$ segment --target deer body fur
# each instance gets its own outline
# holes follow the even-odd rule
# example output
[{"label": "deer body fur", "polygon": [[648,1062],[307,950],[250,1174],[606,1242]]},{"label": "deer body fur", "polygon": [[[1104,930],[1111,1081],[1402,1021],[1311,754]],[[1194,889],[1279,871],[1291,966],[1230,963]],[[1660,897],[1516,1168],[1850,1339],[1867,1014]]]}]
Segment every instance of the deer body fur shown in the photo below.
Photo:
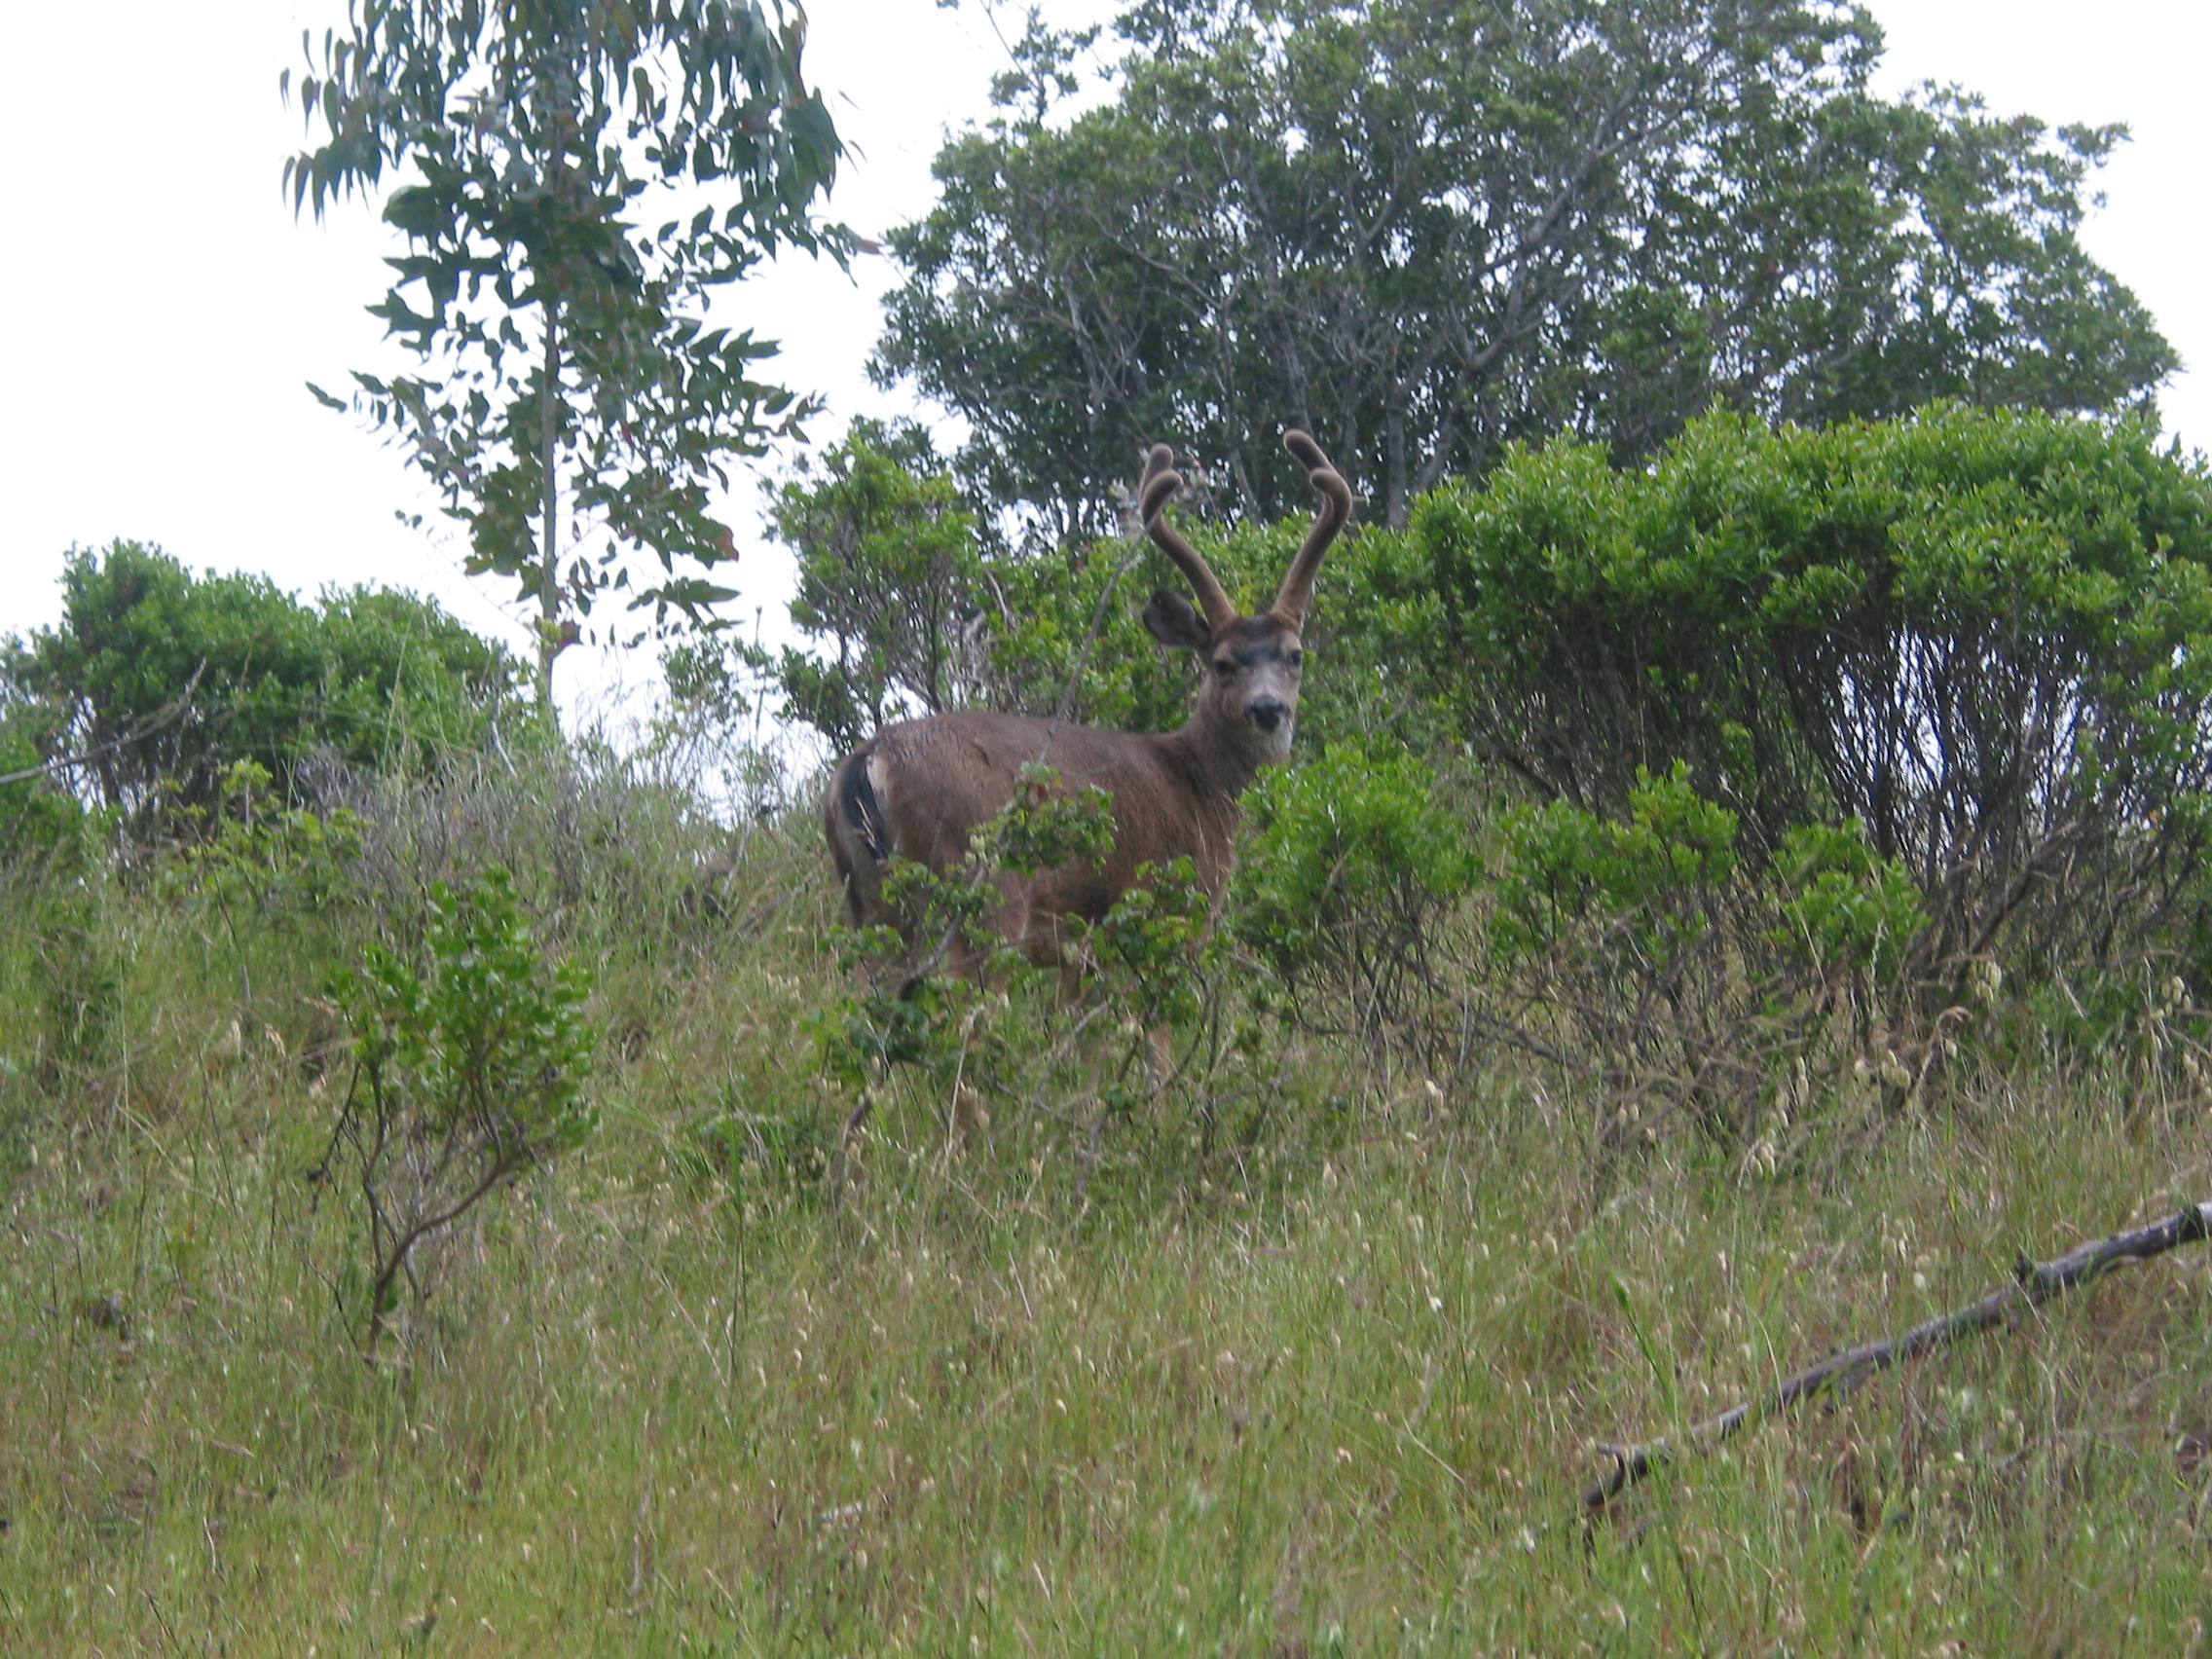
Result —
[{"label": "deer body fur", "polygon": [[[1000,812],[1014,796],[1024,765],[1041,762],[1053,768],[1069,791],[1095,785],[1113,797],[1114,846],[1106,860],[1001,881],[1002,904],[996,924],[1001,935],[1042,964],[1062,960],[1066,917],[1096,923],[1134,882],[1140,868],[1189,857],[1203,889],[1218,903],[1231,873],[1240,796],[1263,765],[1288,756],[1304,656],[1300,634],[1320,559],[1350,514],[1350,491],[1306,433],[1286,439],[1323,498],[1322,509],[1270,610],[1254,617],[1239,616],[1201,559],[1164,519],[1165,504],[1182,485],[1165,445],[1152,451],[1139,498],[1146,530],[1190,578],[1201,608],[1164,590],[1154,594],[1143,620],[1161,644],[1197,652],[1205,670],[1191,720],[1170,734],[1133,734],[978,710],[890,723],[840,762],[823,803],[827,836],[856,926],[905,925],[882,893],[884,869],[895,857],[942,872],[967,857],[973,831]],[[968,972],[969,956],[955,947],[949,966]]]}]

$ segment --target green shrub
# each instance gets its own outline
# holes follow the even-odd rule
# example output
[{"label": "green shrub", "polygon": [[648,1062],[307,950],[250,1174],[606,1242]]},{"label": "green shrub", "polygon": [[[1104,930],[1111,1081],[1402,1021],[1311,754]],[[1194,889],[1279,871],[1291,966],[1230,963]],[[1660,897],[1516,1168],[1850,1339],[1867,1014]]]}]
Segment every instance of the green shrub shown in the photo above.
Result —
[{"label": "green shrub", "polygon": [[16,778],[14,782],[0,783],[0,879],[11,885],[43,880],[59,869],[72,867],[88,847],[89,817],[82,803],[43,776],[18,776],[37,771],[43,760],[30,735],[0,723],[0,778]]},{"label": "green shrub", "polygon": [[1855,819],[1843,827],[1800,826],[1787,832],[1775,872],[1780,917],[1768,940],[1816,977],[1826,977],[1839,969],[1862,971],[1880,985],[1894,980],[1927,920],[1920,894],[1900,863],[1876,857],[1867,843],[1862,825]]},{"label": "green shrub", "polygon": [[1711,900],[1737,876],[1737,814],[1696,793],[1681,761],[1658,780],[1640,770],[1624,821],[1609,820],[1564,801],[1506,813],[1501,830],[1505,852],[1499,874],[1493,936],[1508,960],[1556,948],[1594,915],[1621,934],[1615,954],[1636,973],[1671,979],[1714,928]]},{"label": "green shrub", "polygon": [[341,977],[335,994],[352,1034],[356,1073],[334,1132],[334,1144],[346,1150],[362,1198],[367,1239],[365,1346],[373,1349],[397,1306],[403,1276],[418,1308],[438,1283],[439,1245],[455,1224],[491,1194],[584,1141],[596,1125],[596,1113],[583,1097],[598,1035],[582,1014],[590,977],[573,962],[548,968],[524,921],[505,871],[492,870],[479,882],[433,888],[422,951],[408,954],[371,943],[359,970]]},{"label": "green shrub", "polygon": [[1921,941],[1937,1007],[1954,997],[1968,965],[1995,950],[2043,974],[2126,958],[2184,918],[2212,813],[2212,481],[2198,465],[2157,449],[2150,426],[1938,406],[1906,421],[1804,431],[1717,415],[1697,424],[1647,470],[1614,472],[1600,450],[1570,442],[1513,454],[1483,486],[1449,488],[1423,502],[1414,524],[1442,605],[1425,670],[1478,753],[1549,798],[1618,815],[1647,769],[1685,759],[1695,788],[1738,815],[1741,856],[1765,868],[1802,826],[1860,821],[1874,856],[1903,864],[1935,923]]},{"label": "green shrub", "polygon": [[[97,898],[101,874],[97,833],[105,820],[43,775],[0,784],[0,1140],[8,1139],[8,1094],[27,1100],[31,1089],[59,1080],[64,1067],[97,1058],[104,1046],[116,1008],[115,969],[97,934]],[[0,778],[36,770],[40,764],[39,749],[28,734],[9,722],[4,705],[0,707]]]},{"label": "green shrub", "polygon": [[790,609],[794,627],[828,645],[828,658],[785,649],[778,672],[790,716],[815,726],[837,750],[849,749],[888,719],[940,712],[968,700],[976,687],[977,625],[984,602],[972,514],[963,507],[951,479],[937,467],[926,435],[910,425],[892,428],[861,420],[846,440],[771,493],[770,517],[774,532],[797,555],[797,587]]},{"label": "green shrub", "polygon": [[1373,1037],[1406,1025],[1417,1005],[1440,991],[1439,929],[1453,903],[1466,892],[1477,870],[1463,823],[1438,799],[1432,768],[1405,751],[1330,744],[1311,765],[1272,771],[1246,796],[1251,828],[1233,885],[1232,928],[1285,984],[1290,1005],[1308,1021],[1327,1024],[1339,1012]]},{"label": "green shrub", "polygon": [[[1510,1044],[1573,1073],[1592,1074],[1616,1104],[1620,1123],[1653,1129],[1669,1116],[1684,1117],[1725,1139],[1746,1144],[1770,1125],[1771,1110],[1802,1107],[1816,1065],[1837,1075],[1862,1058],[1894,978],[1927,922],[1918,892],[1900,864],[1874,855],[1858,825],[1796,828],[1768,870],[1752,871],[1739,855],[1739,815],[1697,793],[1679,761],[1662,777],[1641,773],[1617,820],[1564,801],[1507,810],[1497,824],[1497,853],[1485,883],[1492,953],[1479,971],[1478,1008],[1483,1025]],[[1843,1043],[1825,1042],[1838,1014],[1851,1016]]]},{"label": "green shrub", "polygon": [[[364,903],[358,875],[364,826],[352,811],[342,806],[324,816],[273,799],[272,775],[255,760],[240,759],[224,775],[221,807],[210,824],[195,813],[192,823],[199,832],[166,855],[155,875],[154,890],[202,926],[203,939],[236,966],[242,1015],[252,1009],[256,958],[277,940],[291,944],[312,934],[310,983],[350,941],[346,925]],[[272,963],[277,984],[302,967],[298,956],[283,956]]]},{"label": "green shrub", "polygon": [[196,575],[160,551],[120,540],[102,554],[73,551],[64,570],[62,621],[0,645],[0,695],[17,706],[42,758],[85,756],[83,791],[125,815],[127,827],[142,841],[175,826],[178,810],[213,814],[231,765],[243,758],[266,768],[287,793],[299,762],[322,750],[361,769],[408,770],[446,751],[482,745],[519,682],[519,666],[503,648],[473,634],[431,602],[390,590],[354,589],[306,606],[259,575]]}]

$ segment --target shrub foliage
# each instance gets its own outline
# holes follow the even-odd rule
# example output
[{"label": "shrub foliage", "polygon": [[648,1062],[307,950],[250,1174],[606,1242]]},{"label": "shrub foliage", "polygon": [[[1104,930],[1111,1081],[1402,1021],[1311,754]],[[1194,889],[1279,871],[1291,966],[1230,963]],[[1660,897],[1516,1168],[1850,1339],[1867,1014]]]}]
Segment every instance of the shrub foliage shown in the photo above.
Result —
[{"label": "shrub foliage", "polygon": [[518,684],[519,665],[500,645],[480,638],[432,602],[396,590],[357,588],[305,605],[260,575],[195,573],[157,549],[120,540],[102,552],[75,551],[64,568],[62,621],[0,643],[0,705],[42,760],[90,756],[82,769],[87,793],[120,813],[135,837],[151,840],[188,812],[207,816],[219,809],[228,772],[240,759],[257,763],[288,791],[300,762],[320,751],[368,769],[419,769],[445,753],[482,745]]},{"label": "shrub foliage", "polygon": [[2184,920],[2194,902],[2212,775],[2212,486],[2201,467],[2157,449],[2149,426],[1937,406],[1909,421],[1804,432],[1716,416],[1696,424],[1647,471],[1611,471],[1598,449],[1569,443],[1514,454],[1482,488],[1450,488],[1422,503],[1414,530],[1439,599],[1426,664],[1463,740],[1537,795],[1617,815],[1642,775],[1684,761],[1693,787],[1738,815],[1742,856],[1765,868],[1803,826],[1860,822],[1874,856],[1902,863],[1930,908],[1922,963],[1954,989],[1971,962],[2000,950],[2052,973],[2073,962],[2101,968]]},{"label": "shrub foliage", "polygon": [[403,1279],[418,1307],[437,1284],[437,1248],[451,1229],[491,1194],[589,1137],[597,1113],[583,1095],[598,1034],[581,1014],[591,981],[578,965],[545,963],[521,913],[506,871],[494,869],[477,882],[432,890],[423,948],[417,957],[372,942],[358,970],[340,977],[337,998],[351,1032],[356,1072],[333,1139],[343,1147],[360,1194],[367,1239],[365,1339],[371,1349],[398,1306]]}]

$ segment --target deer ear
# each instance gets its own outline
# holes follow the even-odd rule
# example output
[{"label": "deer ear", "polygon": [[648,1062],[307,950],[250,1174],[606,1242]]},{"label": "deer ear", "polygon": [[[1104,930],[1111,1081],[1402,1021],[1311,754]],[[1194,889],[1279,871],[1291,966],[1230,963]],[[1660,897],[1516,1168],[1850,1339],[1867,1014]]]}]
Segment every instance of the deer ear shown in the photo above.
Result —
[{"label": "deer ear", "polygon": [[1143,622],[1156,641],[1168,647],[1198,651],[1205,649],[1213,640],[1211,630],[1188,600],[1176,593],[1165,589],[1156,591],[1143,612]]}]

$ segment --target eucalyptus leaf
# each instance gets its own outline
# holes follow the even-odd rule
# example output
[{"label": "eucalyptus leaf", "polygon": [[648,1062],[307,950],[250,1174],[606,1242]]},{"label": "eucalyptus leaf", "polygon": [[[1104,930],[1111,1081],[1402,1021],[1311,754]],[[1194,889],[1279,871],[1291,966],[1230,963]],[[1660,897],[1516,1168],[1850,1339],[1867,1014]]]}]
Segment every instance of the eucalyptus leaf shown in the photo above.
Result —
[{"label": "eucalyptus leaf", "polygon": [[[422,375],[386,386],[361,375],[372,427],[390,427],[469,534],[468,570],[510,576],[540,613],[539,695],[549,699],[552,659],[605,586],[589,570],[624,547],[649,554],[662,569],[718,559],[726,534],[703,510],[725,458],[755,456],[792,424],[780,389],[729,375],[702,374],[696,344],[714,285],[783,245],[842,255],[850,240],[815,219],[843,152],[823,102],[799,78],[804,15],[777,0],[667,0],[648,8],[608,0],[555,7],[484,7],[471,0],[395,0],[352,9],[347,30],[308,44],[301,105],[315,142],[284,164],[296,204],[321,215],[333,199],[395,178],[383,217],[407,240],[388,293],[370,310],[424,364]],[[688,619],[730,595],[709,583],[652,590]],[[685,228],[654,196],[714,186]],[[564,505],[597,514],[581,535],[602,544],[590,557],[562,534]]]}]

